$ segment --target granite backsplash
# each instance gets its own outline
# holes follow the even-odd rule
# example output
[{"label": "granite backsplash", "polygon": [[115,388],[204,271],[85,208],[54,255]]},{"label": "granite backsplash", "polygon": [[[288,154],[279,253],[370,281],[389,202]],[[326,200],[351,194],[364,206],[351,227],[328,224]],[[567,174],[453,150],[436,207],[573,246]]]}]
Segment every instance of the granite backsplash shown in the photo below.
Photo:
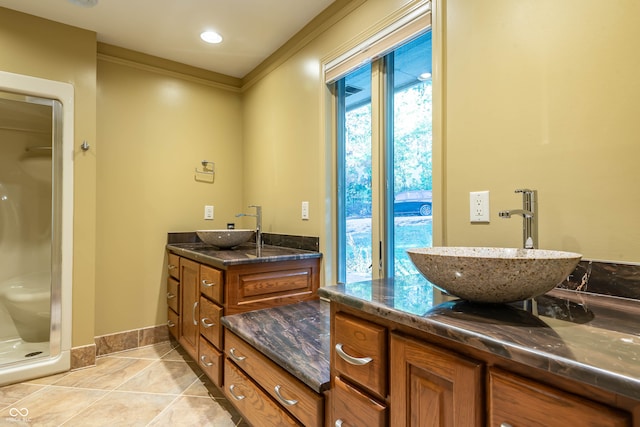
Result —
[{"label": "granite backsplash", "polygon": [[640,300],[640,264],[633,264],[598,261],[582,260],[578,265],[574,271],[558,288],[633,299]]}]

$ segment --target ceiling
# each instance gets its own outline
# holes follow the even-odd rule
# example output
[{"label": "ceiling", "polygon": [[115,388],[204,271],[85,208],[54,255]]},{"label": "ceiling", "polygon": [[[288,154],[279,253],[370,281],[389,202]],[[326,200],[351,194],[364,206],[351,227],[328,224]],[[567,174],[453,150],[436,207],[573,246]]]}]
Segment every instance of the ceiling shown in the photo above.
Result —
[{"label": "ceiling", "polygon": [[[90,8],[76,5],[68,0],[0,0],[0,6],[96,32],[98,41],[122,47],[235,77],[242,78],[281,46],[335,0],[99,0],[97,5]],[[203,30],[215,30],[223,36],[223,42],[216,45],[207,44],[198,37]]]}]

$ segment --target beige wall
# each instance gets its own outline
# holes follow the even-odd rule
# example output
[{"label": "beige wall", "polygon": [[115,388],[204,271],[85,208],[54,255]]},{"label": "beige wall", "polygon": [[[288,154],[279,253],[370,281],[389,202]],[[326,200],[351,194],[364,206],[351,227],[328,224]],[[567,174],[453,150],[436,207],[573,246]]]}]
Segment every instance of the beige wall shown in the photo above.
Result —
[{"label": "beige wall", "polygon": [[[100,335],[166,323],[166,304],[165,245],[168,231],[192,231],[198,229],[225,228],[227,223],[236,221],[235,214],[243,210],[241,195],[243,175],[242,158],[241,99],[238,91],[220,89],[196,80],[143,67],[100,59],[98,63],[98,136],[100,147],[97,163],[97,203],[96,334]],[[194,171],[203,159],[215,162],[215,183],[199,182],[194,179]],[[204,204],[214,205],[216,218],[212,221],[203,220]]]},{"label": "beige wall", "polygon": [[95,144],[96,102],[96,38],[95,33],[52,22],[6,9],[0,7],[0,70],[71,83],[75,89],[75,143],[76,151],[74,169],[75,178],[74,203],[73,333],[72,346],[78,346],[93,343],[94,329],[95,253],[95,151],[84,153],[78,148],[84,138],[91,144]]},{"label": "beige wall", "polygon": [[[93,343],[93,336],[160,324],[165,321],[163,261],[166,232],[221,227],[233,219],[241,226],[253,226],[251,219],[241,223],[232,216],[250,204],[264,205],[264,231],[319,236],[327,265],[333,262],[328,238],[332,219],[330,213],[331,148],[326,143],[326,90],[320,74],[320,61],[412,1],[369,0],[259,78],[253,78],[242,93],[197,79],[107,58],[98,60],[98,91],[96,104],[96,47],[95,34],[0,8],[0,69],[73,83],[76,91],[76,148],[86,138],[93,148],[86,153],[78,150],[75,166],[74,346]],[[522,186],[539,189],[541,247],[581,251],[588,258],[630,261],[640,260],[640,229],[633,222],[640,208],[640,193],[632,187],[640,178],[634,163],[640,154],[636,99],[640,99],[640,87],[634,78],[639,70],[640,31],[633,22],[639,7],[630,3],[606,5],[594,0],[488,0],[447,0],[444,21],[445,47],[444,116],[442,160],[442,198],[444,243],[451,245],[520,245],[520,219],[501,220],[496,217],[499,209],[520,207],[520,197],[512,191]],[[488,226],[468,224],[468,191],[491,190],[492,221]],[[215,184],[195,183],[192,172],[203,158],[217,162]],[[203,205],[214,204],[216,220],[202,221]],[[300,201],[310,201],[310,221],[300,220]]]},{"label": "beige wall", "polygon": [[[637,2],[602,2],[594,0],[493,0],[481,2],[470,0],[448,0],[446,14],[446,137],[445,141],[446,235],[448,245],[483,245],[516,246],[521,244],[522,218],[499,219],[498,210],[521,207],[521,196],[513,193],[515,188],[528,187],[539,190],[539,223],[540,247],[577,251],[592,259],[640,261],[640,227],[636,224],[640,207],[640,168],[636,165],[640,155],[639,85],[640,65],[640,27],[637,22],[640,6]],[[468,192],[478,190],[491,190],[491,224],[471,226],[468,221]]]},{"label": "beige wall", "polygon": [[[587,258],[626,261],[640,261],[640,229],[634,222],[640,207],[640,193],[632,186],[640,180],[640,169],[634,165],[640,156],[638,108],[640,59],[634,53],[640,49],[640,28],[635,24],[640,6],[628,2],[603,5],[600,1],[510,0],[448,0],[437,4],[443,9],[444,65],[442,149],[436,148],[443,158],[434,159],[443,176],[434,178],[435,185],[442,187],[442,226],[436,231],[447,245],[517,246],[521,244],[521,218],[498,219],[497,210],[521,208],[521,196],[513,193],[516,188],[527,187],[539,190],[540,247],[579,251]],[[265,204],[267,229],[326,237],[323,221],[330,195],[326,184],[329,179],[324,157],[330,150],[323,139],[322,83],[316,66],[323,57],[367,29],[406,2],[369,1],[245,92],[245,197]],[[476,225],[469,224],[469,191],[490,190],[491,194],[491,224]],[[311,222],[299,221],[299,200],[311,200]],[[324,238],[323,251],[331,254]]]}]

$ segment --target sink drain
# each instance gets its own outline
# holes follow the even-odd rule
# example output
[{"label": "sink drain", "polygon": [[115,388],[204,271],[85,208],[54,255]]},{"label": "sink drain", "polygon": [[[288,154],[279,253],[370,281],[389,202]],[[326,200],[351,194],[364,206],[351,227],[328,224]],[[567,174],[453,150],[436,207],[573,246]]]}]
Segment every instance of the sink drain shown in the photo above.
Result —
[{"label": "sink drain", "polygon": [[28,358],[29,357],[33,357],[43,353],[42,351],[35,351],[37,352],[32,352],[25,355],[24,357]]}]

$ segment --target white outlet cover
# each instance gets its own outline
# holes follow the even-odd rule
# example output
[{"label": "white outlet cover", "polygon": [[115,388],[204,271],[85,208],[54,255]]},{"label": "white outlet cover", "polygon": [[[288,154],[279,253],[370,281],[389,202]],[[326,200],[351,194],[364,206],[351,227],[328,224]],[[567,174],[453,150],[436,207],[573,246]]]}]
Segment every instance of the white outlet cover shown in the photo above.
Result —
[{"label": "white outlet cover", "polygon": [[490,223],[489,191],[479,191],[477,192],[470,192],[470,222],[475,223]]}]

